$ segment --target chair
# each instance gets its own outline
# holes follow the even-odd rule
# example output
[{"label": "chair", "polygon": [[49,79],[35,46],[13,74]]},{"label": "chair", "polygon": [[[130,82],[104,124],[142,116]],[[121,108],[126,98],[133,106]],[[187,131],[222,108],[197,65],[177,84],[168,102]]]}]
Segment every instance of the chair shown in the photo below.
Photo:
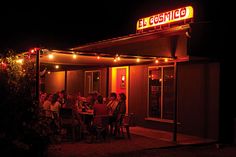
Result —
[{"label": "chair", "polygon": [[134,113],[129,113],[131,114],[127,114],[122,116],[122,120],[121,124],[117,126],[118,128],[118,132],[119,130],[124,138],[124,133],[123,128],[127,129],[126,130],[127,136],[130,140],[131,136],[130,133],[130,129],[128,129],[132,126],[135,126],[135,118]]},{"label": "chair", "polygon": [[[61,129],[61,133],[62,135],[66,135],[67,138],[71,136],[71,138],[74,142],[75,141],[77,137],[76,134],[77,133],[79,128],[78,122],[75,118],[74,120],[73,111],[71,108],[61,108],[59,112],[60,124]],[[64,132],[63,130],[64,128]]]},{"label": "chair", "polygon": [[97,115],[96,117],[95,115],[93,121],[99,121],[99,123],[97,124],[93,124],[94,129],[95,128],[94,132],[96,137],[96,140],[101,140],[101,139],[105,140],[108,133],[109,121],[109,117],[111,116],[107,115]]}]

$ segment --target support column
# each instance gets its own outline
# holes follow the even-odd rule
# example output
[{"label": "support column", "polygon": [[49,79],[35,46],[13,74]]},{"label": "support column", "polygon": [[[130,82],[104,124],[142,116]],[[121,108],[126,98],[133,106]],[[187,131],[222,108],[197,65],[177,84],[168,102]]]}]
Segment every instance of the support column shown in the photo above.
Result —
[{"label": "support column", "polygon": [[64,89],[67,93],[68,92],[67,89],[67,70],[65,70],[65,76],[64,85]]},{"label": "support column", "polygon": [[40,103],[40,49],[36,49],[35,52],[36,50],[36,99],[38,102],[38,106]]},{"label": "support column", "polygon": [[106,75],[106,96],[108,99],[109,95],[109,67],[107,67],[106,70],[107,70]]},{"label": "support column", "polygon": [[174,78],[175,78],[174,82],[175,80],[174,85],[174,89],[175,87],[174,92],[174,106],[173,111],[174,109],[173,114],[174,112],[173,117],[173,123],[174,121],[173,126],[173,133],[172,140],[173,142],[177,142],[177,102],[178,104],[177,97],[177,83],[178,85],[177,76],[178,72],[177,71],[178,67],[177,64],[178,66],[177,62],[175,62],[174,69]]}]

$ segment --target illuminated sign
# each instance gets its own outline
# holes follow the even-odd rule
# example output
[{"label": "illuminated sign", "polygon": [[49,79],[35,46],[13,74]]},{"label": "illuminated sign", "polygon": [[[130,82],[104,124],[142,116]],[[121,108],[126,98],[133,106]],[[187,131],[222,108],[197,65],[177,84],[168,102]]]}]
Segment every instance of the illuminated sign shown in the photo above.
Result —
[{"label": "illuminated sign", "polygon": [[184,20],[193,18],[193,8],[190,6],[186,6],[188,7],[184,7],[177,9],[165,12],[151,16],[144,18],[139,19],[137,22],[137,30],[141,30],[152,27],[170,23]]}]

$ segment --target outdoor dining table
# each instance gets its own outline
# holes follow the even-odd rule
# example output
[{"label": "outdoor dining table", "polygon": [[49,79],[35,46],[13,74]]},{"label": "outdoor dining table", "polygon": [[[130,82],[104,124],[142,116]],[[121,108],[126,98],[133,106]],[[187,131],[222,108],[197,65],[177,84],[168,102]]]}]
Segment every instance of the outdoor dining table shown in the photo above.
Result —
[{"label": "outdoor dining table", "polygon": [[93,110],[90,109],[82,111],[84,110],[80,109],[79,108],[78,112],[81,116],[81,118],[85,125],[86,124],[88,126],[90,126],[93,118],[94,114]]},{"label": "outdoor dining table", "polygon": [[78,112],[80,115],[88,115],[93,116],[94,112],[94,110],[90,109],[84,111],[81,109],[79,109]]}]

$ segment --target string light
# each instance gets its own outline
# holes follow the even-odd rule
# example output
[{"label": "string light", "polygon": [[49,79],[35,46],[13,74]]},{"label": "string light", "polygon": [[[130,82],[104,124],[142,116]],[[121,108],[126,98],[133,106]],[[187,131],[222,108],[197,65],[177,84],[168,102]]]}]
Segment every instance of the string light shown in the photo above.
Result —
[{"label": "string light", "polygon": [[76,59],[77,57],[77,55],[75,54],[73,54],[73,59]]},{"label": "string light", "polygon": [[53,54],[49,54],[48,57],[49,59],[53,59],[54,57],[54,55]]},{"label": "string light", "polygon": [[120,61],[120,57],[118,55],[117,60]]},{"label": "string light", "polygon": [[119,54],[118,55],[117,53],[115,57],[116,61],[120,61],[120,57]]},{"label": "string light", "polygon": [[18,59],[17,58],[16,63],[21,64],[23,64],[23,59]]}]

